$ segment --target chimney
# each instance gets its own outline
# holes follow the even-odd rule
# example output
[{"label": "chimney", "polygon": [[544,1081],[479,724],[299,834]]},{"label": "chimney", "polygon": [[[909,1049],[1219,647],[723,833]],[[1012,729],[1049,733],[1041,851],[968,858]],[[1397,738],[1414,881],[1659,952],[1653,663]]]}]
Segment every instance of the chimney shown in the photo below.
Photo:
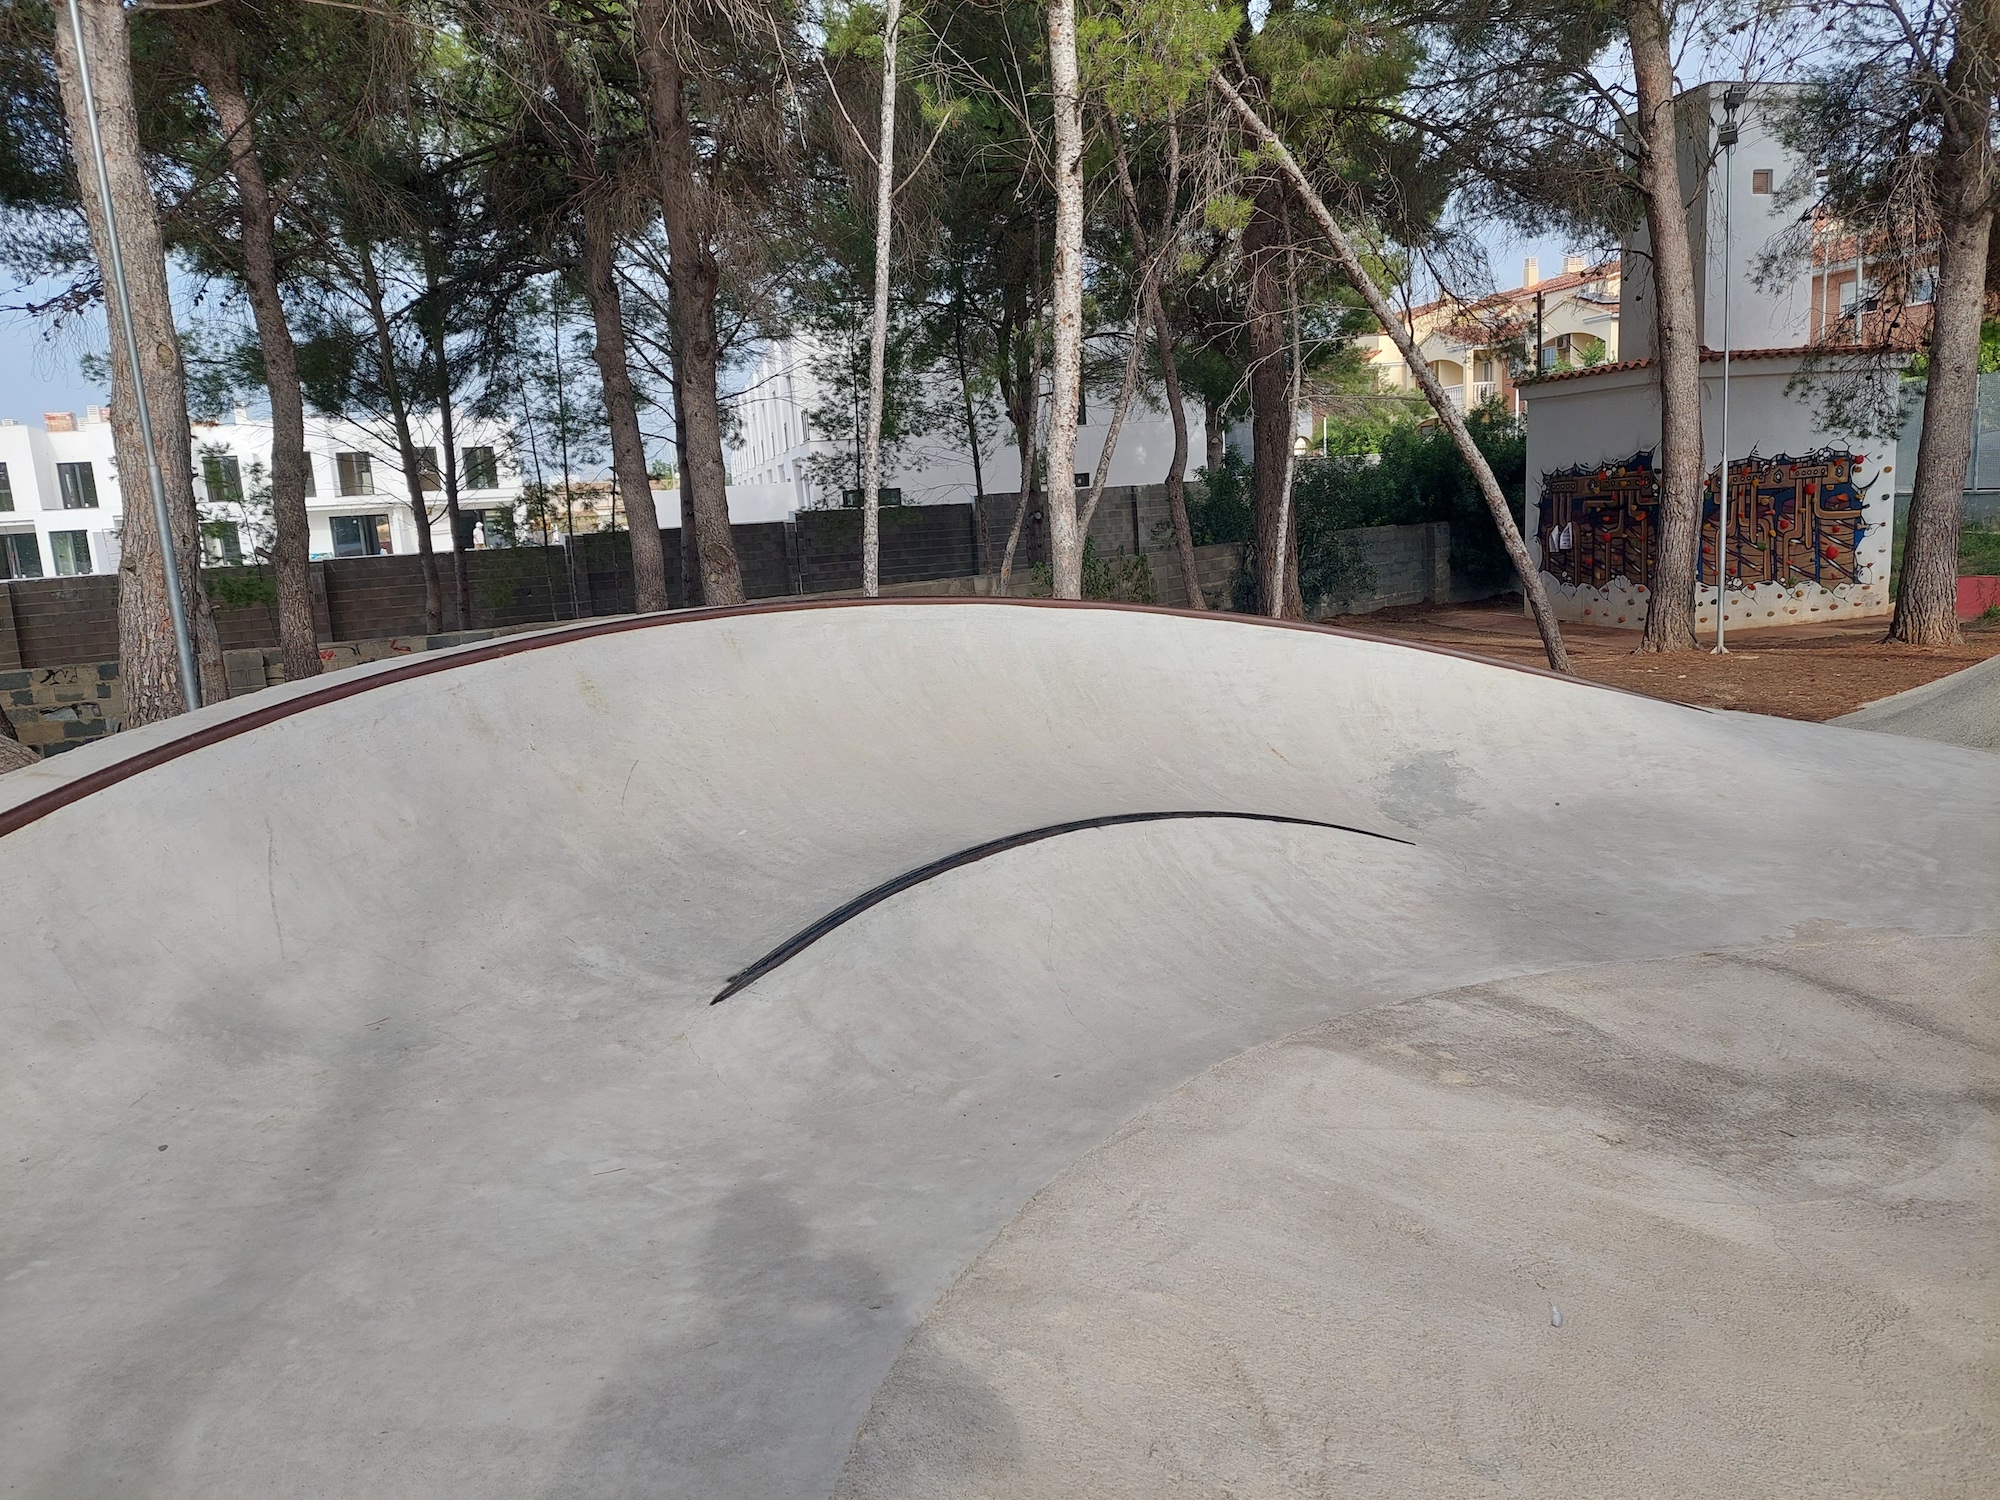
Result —
[{"label": "chimney", "polygon": [[77,427],[75,416],[70,412],[44,412],[44,429],[50,433],[68,433],[76,431]]},{"label": "chimney", "polygon": [[1523,288],[1533,288],[1539,281],[1539,272],[1538,259],[1534,257],[1529,257],[1524,260],[1523,277]]},{"label": "chimney", "polygon": [[1564,274],[1583,274],[1587,268],[1586,257],[1580,254],[1566,254],[1564,260]]},{"label": "chimney", "polygon": [[86,425],[100,425],[109,422],[110,409],[108,405],[90,405],[87,409],[85,421]]},{"label": "chimney", "polygon": [[237,425],[244,425],[249,419],[248,407],[238,402],[233,409],[233,422]]}]

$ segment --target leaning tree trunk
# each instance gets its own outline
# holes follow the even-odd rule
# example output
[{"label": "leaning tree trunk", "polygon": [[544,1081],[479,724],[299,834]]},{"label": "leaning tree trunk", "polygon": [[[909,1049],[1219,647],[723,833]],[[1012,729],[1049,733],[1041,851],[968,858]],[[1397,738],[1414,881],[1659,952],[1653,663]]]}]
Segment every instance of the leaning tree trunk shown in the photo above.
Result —
[{"label": "leaning tree trunk", "polygon": [[[97,114],[108,163],[107,183],[122,247],[136,340],[138,373],[146,389],[177,560],[180,590],[194,646],[203,702],[227,698],[227,681],[211,608],[199,581],[200,531],[194,492],[184,374],[173,316],[156,206],[142,166],[124,9],[113,0],[78,0]],[[117,315],[110,318],[111,428],[125,502],[120,528],[118,619],[126,728],[180,714],[185,708],[158,531],[147,485],[148,463],[136,411],[133,370]],[[56,6],[56,66],[91,243],[109,286],[111,258],[74,40],[64,5]]]},{"label": "leaning tree trunk", "polygon": [[1137,390],[1141,361],[1150,323],[1151,289],[1149,284],[1142,286],[1138,300],[1136,322],[1128,348],[1127,359],[1119,392],[1113,407],[1085,503],[1082,507],[1078,527],[1080,535],[1086,538],[1105,489],[1122,427]]},{"label": "leaning tree trunk", "polygon": [[1204,401],[1204,425],[1206,473],[1212,485],[1222,472],[1226,456],[1226,426],[1222,406],[1211,398]]},{"label": "leaning tree trunk", "polygon": [[296,352],[283,305],[276,259],[274,210],[255,144],[251,109],[242,87],[233,30],[195,21],[183,31],[190,59],[222,127],[240,208],[242,265],[263,361],[273,423],[270,488],[273,517],[272,568],[276,587],[279,642],[288,681],[304,680],[322,671],[311,593],[309,524],[305,497],[308,458],[305,447],[304,410]]},{"label": "leaning tree trunk", "polygon": [[585,205],[581,227],[585,294],[592,313],[595,336],[593,356],[599,371],[610,437],[615,483],[625,499],[635,585],[635,607],[641,614],[669,608],[663,541],[646,463],[634,387],[629,370],[622,308],[615,275],[616,236],[596,205]]},{"label": "leaning tree trunk", "polygon": [[1076,0],[1050,0],[1048,20],[1049,62],[1055,129],[1056,214],[1052,286],[1053,382],[1048,450],[1048,519],[1054,596],[1065,600],[1082,598],[1083,541],[1078,525],[1074,465],[1081,394],[1084,223],[1082,101],[1077,59]]},{"label": "leaning tree trunk", "polygon": [[1488,462],[1471,437],[1462,413],[1451,402],[1405,324],[1394,311],[1290,151],[1221,72],[1211,74],[1211,82],[1252,135],[1269,152],[1319,226],[1343,274],[1390,337],[1472,473],[1521,582],[1552,670],[1569,673],[1566,651],[1538,569],[1529,557],[1515,520]]},{"label": "leaning tree trunk", "polygon": [[428,504],[424,496],[421,470],[411,430],[407,403],[402,391],[393,337],[371,251],[365,244],[356,248],[360,277],[371,318],[384,393],[388,402],[414,522],[425,590],[426,633],[437,634],[443,629],[443,604],[441,583],[432,540]]},{"label": "leaning tree trunk", "polygon": [[1678,164],[1678,129],[1667,21],[1660,0],[1625,0],[1634,72],[1640,175],[1650,242],[1656,337],[1655,366],[1661,405],[1658,523],[1647,613],[1640,649],[1646,653],[1694,649],[1695,587],[1704,458],[1700,399],[1700,338],[1692,247]]},{"label": "leaning tree trunk", "polygon": [[[1940,153],[1938,189],[1945,218],[1927,354],[1928,379],[1902,563],[1889,638],[1920,645],[1950,645],[1962,640],[1957,614],[1957,555],[1976,410],[1981,321],[1992,232],[1996,169],[1983,112],[1966,111],[1976,117],[1961,124],[1962,148]],[[1955,58],[1952,73],[1962,71]]]},{"label": "leaning tree trunk", "polygon": [[862,588],[865,598],[879,596],[879,499],[886,354],[893,227],[894,153],[896,120],[897,44],[901,7],[900,0],[887,0],[884,29],[875,213],[873,306],[871,318],[868,402],[860,478],[863,519],[862,560]]},{"label": "leaning tree trunk", "polygon": [[719,383],[721,352],[715,312],[721,272],[711,238],[694,126],[686,95],[687,77],[669,32],[671,21],[667,0],[641,0],[637,13],[640,67],[644,80],[648,116],[658,153],[658,190],[671,259],[679,361],[676,376],[688,445],[683,451],[682,488],[693,524],[704,604],[740,605],[745,592],[730,529]]},{"label": "leaning tree trunk", "polygon": [[0,709],[0,774],[36,763],[39,758],[35,752],[21,744],[14,726],[4,709]]}]

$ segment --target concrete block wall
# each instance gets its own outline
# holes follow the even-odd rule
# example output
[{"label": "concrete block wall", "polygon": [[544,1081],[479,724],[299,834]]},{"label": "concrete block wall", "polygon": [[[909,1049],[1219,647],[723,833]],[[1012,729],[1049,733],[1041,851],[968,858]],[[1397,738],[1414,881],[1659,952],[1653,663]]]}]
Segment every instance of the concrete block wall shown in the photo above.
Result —
[{"label": "concrete block wall", "polygon": [[1324,614],[1361,614],[1395,606],[1447,601],[1453,593],[1450,565],[1450,528],[1446,522],[1411,525],[1361,528],[1342,533],[1372,576],[1366,586],[1351,594],[1329,596],[1324,603]]},{"label": "concrete block wall", "polygon": [[123,702],[115,660],[101,663],[0,671],[0,710],[7,714],[22,745],[48,756],[114,732],[123,714]]},{"label": "concrete block wall", "polygon": [[[974,507],[968,504],[888,507],[880,511],[880,572],[882,584],[914,583],[970,575],[979,571]],[[795,520],[798,591],[806,593],[834,592],[861,587],[861,512],[843,509],[799,512]]]}]

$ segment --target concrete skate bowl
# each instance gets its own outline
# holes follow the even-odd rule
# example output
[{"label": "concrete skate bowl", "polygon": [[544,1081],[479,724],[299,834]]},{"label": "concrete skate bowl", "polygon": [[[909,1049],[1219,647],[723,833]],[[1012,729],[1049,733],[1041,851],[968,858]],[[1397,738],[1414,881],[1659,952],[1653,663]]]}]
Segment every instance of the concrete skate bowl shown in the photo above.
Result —
[{"label": "concrete skate bowl", "polygon": [[1849,727],[1942,742],[1991,751],[2000,750],[2000,657],[1995,657],[1918,687],[1871,703],[1835,721]]},{"label": "concrete skate bowl", "polygon": [[1,781],[0,1478],[24,1496],[999,1496],[1977,1493],[1992,1444],[2000,779],[1978,751],[1676,705],[1334,632],[1141,610],[957,601],[764,609],[601,623],[343,674],[118,737]]}]

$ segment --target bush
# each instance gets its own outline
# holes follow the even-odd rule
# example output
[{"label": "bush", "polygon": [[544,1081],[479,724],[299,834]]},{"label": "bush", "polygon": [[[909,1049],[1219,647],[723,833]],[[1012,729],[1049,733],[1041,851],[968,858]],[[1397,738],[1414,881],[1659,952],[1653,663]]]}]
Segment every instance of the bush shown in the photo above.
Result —
[{"label": "bush", "polygon": [[[1301,592],[1309,606],[1366,591],[1373,584],[1369,568],[1344,533],[1363,527],[1445,522],[1450,524],[1452,568],[1478,584],[1510,581],[1513,568],[1479,488],[1447,431],[1438,422],[1405,419],[1386,424],[1374,422],[1329,435],[1330,455],[1298,458],[1293,480]],[[1235,608],[1249,608],[1255,566],[1253,471],[1233,448],[1218,473],[1201,472],[1207,495],[1188,504],[1196,545],[1230,542],[1245,546],[1245,568],[1234,585]],[[1525,510],[1526,434],[1523,424],[1493,404],[1471,413],[1467,425],[1520,522]]]},{"label": "bush", "polygon": [[[1084,599],[1146,604],[1157,603],[1157,590],[1149,559],[1143,554],[1133,555],[1121,551],[1109,560],[1101,558],[1090,540],[1086,538],[1082,566]],[[1047,564],[1038,564],[1030,571],[1029,592],[1033,597],[1050,597],[1053,592],[1052,567]]]}]

